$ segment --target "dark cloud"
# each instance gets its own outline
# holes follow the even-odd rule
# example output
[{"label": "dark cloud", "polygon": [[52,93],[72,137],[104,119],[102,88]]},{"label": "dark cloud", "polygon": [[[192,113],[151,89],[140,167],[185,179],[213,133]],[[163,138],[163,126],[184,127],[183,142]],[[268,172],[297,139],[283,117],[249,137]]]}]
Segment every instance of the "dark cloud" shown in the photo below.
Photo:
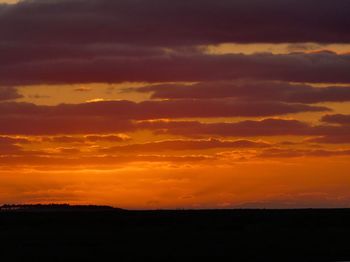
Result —
[{"label": "dark cloud", "polygon": [[236,81],[234,82],[203,82],[190,85],[178,84],[167,84],[153,85],[137,88],[126,89],[125,91],[151,92],[153,99],[176,99],[195,98],[199,99],[218,98],[235,98],[247,100],[266,101],[279,101],[297,103],[341,102],[350,101],[350,86],[344,87],[333,86],[318,88],[309,85],[301,84],[292,84],[284,82],[274,82]]},{"label": "dark cloud", "polygon": [[147,119],[174,118],[205,117],[234,117],[243,116],[250,117],[263,116],[282,115],[291,113],[308,112],[315,112],[330,111],[327,107],[312,106],[301,104],[294,104],[275,102],[242,102],[231,99],[210,99],[206,100],[188,99],[182,100],[146,101],[138,103],[124,100],[118,101],[106,101],[76,104],[62,104],[55,106],[41,106],[28,103],[0,103],[0,117],[5,116],[14,116],[18,115],[22,116],[65,117],[112,117],[116,119],[132,119],[136,120]]},{"label": "dark cloud", "polygon": [[73,168],[75,167],[80,168],[83,166],[90,167],[113,166],[125,165],[126,163],[141,162],[145,162],[150,163],[154,162],[175,163],[187,163],[206,162],[216,160],[216,156],[196,155],[185,155],[181,156],[161,155],[132,155],[128,156],[124,155],[116,156],[94,156],[68,157],[67,154],[62,154],[58,156],[31,154],[29,151],[27,154],[15,156],[7,155],[1,157],[0,166],[9,166],[13,167],[18,166],[38,166],[62,168],[66,167]]},{"label": "dark cloud", "polygon": [[110,143],[117,142],[122,142],[131,140],[131,138],[129,136],[125,135],[89,135],[84,137],[87,141],[92,142],[112,142]]},{"label": "dark cloud", "polygon": [[6,136],[0,136],[0,143],[4,144],[8,143],[6,144],[26,144],[31,143],[29,142],[31,141],[26,138],[22,138]]},{"label": "dark cloud", "polygon": [[62,147],[64,148],[58,148],[58,149],[61,155],[62,154],[72,155],[81,153],[80,149],[76,148],[66,148]]},{"label": "dark cloud", "polygon": [[311,106],[300,104],[290,104],[275,102],[247,103],[230,100],[178,100],[172,101],[148,101],[137,103],[129,101],[112,101],[77,104],[63,104],[55,106],[42,106],[26,103],[0,103],[0,134],[39,134],[43,135],[47,134],[92,134],[124,132],[133,131],[136,127],[131,120],[161,119],[168,118],[186,118],[235,117],[244,116],[248,117],[281,115],[286,114],[304,112],[312,112],[327,111],[328,109],[324,107]]},{"label": "dark cloud", "polygon": [[334,114],[336,115],[328,115],[324,116],[321,120],[324,122],[335,124],[349,125],[350,123],[350,115],[338,114]]},{"label": "dark cloud", "polygon": [[129,120],[121,120],[111,117],[89,117],[77,116],[73,117],[67,116],[58,117],[42,116],[9,116],[5,117],[0,117],[0,134],[12,134],[35,135],[53,135],[76,134],[95,134],[119,132],[128,132],[136,130],[134,126]]},{"label": "dark cloud", "polygon": [[24,138],[16,138],[5,136],[0,136],[0,155],[7,154],[11,154],[18,153],[22,151],[20,144],[26,144],[30,141]]},{"label": "dark cloud", "polygon": [[[158,121],[134,123],[130,121],[119,120],[113,117],[101,118],[103,117],[46,117],[24,116],[18,116],[14,117],[0,117],[0,134],[46,135],[67,134],[95,134],[119,132],[132,132],[138,130],[152,130],[157,133],[165,133],[184,136],[199,136],[208,135],[231,136],[262,136],[285,135],[296,135],[310,133],[308,125],[294,120],[280,120],[246,121],[235,123],[217,123],[209,124],[192,121]],[[67,142],[82,142],[81,138],[63,136],[53,140],[60,143]]]},{"label": "dark cloud", "polygon": [[264,80],[274,80],[292,82],[305,82],[350,83],[350,76],[348,72],[350,67],[350,54],[339,55],[329,52],[324,52],[307,54],[303,53],[282,54],[276,55],[268,53],[248,55],[240,54],[212,55],[189,51],[185,51],[180,53],[176,52],[155,56],[142,56],[128,57],[122,54],[118,56],[109,55],[105,56],[96,55],[91,57],[62,59],[52,59],[48,56],[46,60],[41,60],[24,63],[5,64],[0,66],[0,84],[6,85],[33,84],[54,84],[104,82],[111,83],[130,81],[128,82],[170,82],[225,81],[246,78]]},{"label": "dark cloud", "polygon": [[331,135],[320,137],[313,138],[306,140],[309,142],[327,144],[349,144],[350,142],[350,134],[348,135]]},{"label": "dark cloud", "polygon": [[[150,130],[158,134],[180,135],[186,137],[220,136],[227,137],[234,136],[238,137],[271,136],[284,136],[288,135],[317,137],[330,136],[347,136],[350,132],[350,125],[333,125],[329,124],[313,125],[295,120],[275,119],[251,120],[236,122],[223,122],[209,123],[194,121],[174,121],[174,119],[188,118],[246,117],[260,117],[302,112],[315,112],[328,110],[327,108],[310,106],[299,104],[288,104],[272,102],[254,102],[244,103],[229,99],[209,100],[183,100],[147,101],[138,103],[127,101],[111,101],[77,104],[63,104],[55,106],[42,106],[26,103],[0,103],[0,134],[9,135],[21,134],[28,135],[63,135],[54,141],[61,143],[82,143],[82,138],[71,137],[66,135],[81,134],[100,134],[100,136],[93,135],[83,137],[84,142],[121,142],[129,138],[113,134],[133,132],[139,130]],[[173,119],[169,121],[159,119]]]},{"label": "dark cloud", "polygon": [[[164,84],[152,85],[135,88],[128,88],[123,91],[128,92],[133,92],[134,91],[146,93],[152,93],[151,98],[154,99],[184,99],[188,98],[197,99],[220,98],[224,98],[241,97],[250,99],[251,98],[261,98],[269,88],[272,91],[283,89],[277,84],[273,83],[256,83],[254,82],[246,84],[235,81],[233,82],[204,82],[192,84]],[[286,85],[289,86],[288,82]]]},{"label": "dark cloud", "polygon": [[153,130],[157,133],[163,133],[186,136],[206,136],[210,135],[227,136],[247,137],[262,136],[275,136],[298,135],[306,135],[312,132],[312,127],[306,123],[295,120],[273,119],[264,119],[266,120],[257,121],[253,120],[228,123],[202,123],[195,121],[143,121],[138,123],[138,127]]},{"label": "dark cloud", "polygon": [[295,149],[275,148],[270,148],[272,149],[267,149],[258,154],[259,157],[276,158],[281,158],[302,157],[322,157],[341,156],[350,156],[350,149],[340,150],[326,150],[320,149],[316,150],[300,149]]},{"label": "dark cloud", "polygon": [[31,62],[36,62],[50,60],[56,61],[57,60],[77,60],[92,59],[98,57],[123,57],[128,58],[145,57],[160,56],[165,54],[165,50],[159,47],[145,46],[146,47],[141,46],[118,44],[108,44],[98,43],[100,44],[73,45],[65,43],[55,43],[47,44],[43,43],[37,44],[38,43],[14,42],[2,42],[0,39],[0,53],[2,56],[2,63],[8,66],[14,64],[24,62],[28,63]]},{"label": "dark cloud", "polygon": [[0,142],[0,156],[6,154],[11,154],[16,153],[20,151],[21,151],[21,147],[16,145]]},{"label": "dark cloud", "polygon": [[330,125],[328,126],[324,125],[317,128],[319,137],[311,138],[307,140],[309,142],[327,144],[350,144],[350,115],[338,114],[332,115],[326,115],[320,120],[329,124],[337,124],[335,125]]},{"label": "dark cloud", "polygon": [[350,126],[315,125],[315,126],[297,120],[275,119],[265,119],[260,121],[252,120],[236,122],[218,123],[203,123],[195,121],[142,121],[138,123],[138,128],[142,128],[152,130],[157,134],[164,134],[179,135],[189,137],[213,136],[232,137],[245,137],[268,136],[311,136],[318,137],[323,136],[332,137],[330,136],[345,137],[350,133]]},{"label": "dark cloud", "polygon": [[68,136],[56,136],[52,137],[41,137],[41,141],[43,142],[60,143],[70,143],[68,144],[74,143],[81,144],[79,143],[84,143],[84,139],[82,137]]},{"label": "dark cloud", "polygon": [[91,88],[83,87],[77,87],[79,88],[75,88],[74,91],[79,92],[90,92],[91,90]]},{"label": "dark cloud", "polygon": [[233,148],[237,149],[242,148],[260,148],[269,147],[270,144],[263,142],[258,142],[246,140],[223,140],[212,138],[211,139],[191,140],[167,140],[161,141],[151,142],[140,144],[133,144],[102,149],[101,152],[106,153],[120,153],[155,152],[172,151],[195,150],[202,150],[224,148]]},{"label": "dark cloud", "polygon": [[0,86],[0,103],[1,101],[12,100],[23,97],[19,94],[16,88],[12,87],[4,87]]},{"label": "dark cloud", "polygon": [[160,0],[60,0],[52,1],[33,0],[23,1],[16,5],[0,5],[0,34],[4,42],[59,43],[140,43],[144,45],[186,45],[213,44],[227,42],[254,43],[259,42],[268,43],[302,42],[350,42],[348,30],[350,26],[350,19],[348,15],[350,4],[347,0],[320,0],[316,2],[312,0],[299,1],[295,0],[238,0],[234,1],[226,0],[219,1],[211,0],[166,1]]},{"label": "dark cloud", "polygon": [[320,49],[322,50],[325,45],[317,43],[291,43],[293,44],[289,44],[287,48],[289,52],[311,51],[320,50]]},{"label": "dark cloud", "polygon": [[[350,131],[342,128],[336,127],[325,126],[318,129],[307,124],[296,120],[271,119],[267,119],[260,121],[245,121],[230,123],[203,123],[195,121],[143,121],[135,123],[127,120],[119,120],[115,117],[75,117],[67,116],[63,117],[27,116],[14,116],[10,117],[0,117],[0,134],[7,134],[47,135],[66,134],[98,134],[118,132],[132,132],[138,130],[150,130],[158,134],[165,134],[178,135],[187,137],[206,136],[235,136],[239,137],[268,136],[297,135],[301,136],[312,135],[318,136],[335,133],[339,135]],[[49,142],[68,143],[80,143],[84,141],[80,138],[68,136],[58,136],[60,137],[50,139]]]},{"label": "dark cloud", "polygon": [[41,141],[44,142],[58,143],[69,144],[75,143],[78,144],[82,144],[88,142],[94,142],[92,143],[101,142],[108,142],[112,143],[117,142],[122,142],[131,140],[132,139],[128,136],[123,134],[118,134],[114,135],[96,135],[76,136],[66,136],[68,135],[62,136],[42,137],[41,136]]},{"label": "dark cloud", "polygon": [[307,42],[350,43],[350,36],[348,32],[350,21],[348,14],[350,3],[345,0],[318,0],[316,9],[314,1],[280,0],[248,0],[229,1],[199,0],[177,1],[149,0],[57,0],[53,1],[27,0],[14,5],[0,5],[0,54],[1,58],[0,73],[0,85],[53,84],[104,82],[114,83],[126,81],[141,82],[210,81],[232,80],[242,78],[299,82],[335,82],[350,83],[348,71],[350,64],[350,55],[339,55],[328,52],[310,54],[296,53],[285,55],[260,54],[248,55],[237,54],[221,55],[210,55],[202,53],[198,45],[225,43],[229,42],[252,43],[303,43]]}]

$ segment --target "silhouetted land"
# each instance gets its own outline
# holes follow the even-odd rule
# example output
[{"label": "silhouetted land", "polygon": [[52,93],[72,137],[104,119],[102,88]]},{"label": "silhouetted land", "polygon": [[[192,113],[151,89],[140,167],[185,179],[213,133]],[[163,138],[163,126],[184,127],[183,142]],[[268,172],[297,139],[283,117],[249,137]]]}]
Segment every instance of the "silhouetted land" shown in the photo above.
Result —
[{"label": "silhouetted land", "polygon": [[314,210],[217,210],[193,211],[129,211],[107,207],[85,206],[76,207],[56,205],[52,206],[19,206],[12,208],[8,206],[0,212],[0,261],[194,261],[202,261],[209,258],[213,261],[340,261],[350,260],[350,209]]}]

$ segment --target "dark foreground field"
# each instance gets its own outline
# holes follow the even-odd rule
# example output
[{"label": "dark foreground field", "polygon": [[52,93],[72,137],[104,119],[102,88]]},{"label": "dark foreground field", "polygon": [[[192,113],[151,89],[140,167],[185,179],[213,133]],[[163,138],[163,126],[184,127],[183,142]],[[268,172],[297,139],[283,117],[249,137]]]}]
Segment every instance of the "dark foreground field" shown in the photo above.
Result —
[{"label": "dark foreground field", "polygon": [[286,211],[260,210],[195,211],[137,211],[81,209],[68,212],[61,210],[4,211],[0,212],[0,261],[204,261],[207,257],[213,261],[343,261],[350,260],[350,210],[290,210]]}]

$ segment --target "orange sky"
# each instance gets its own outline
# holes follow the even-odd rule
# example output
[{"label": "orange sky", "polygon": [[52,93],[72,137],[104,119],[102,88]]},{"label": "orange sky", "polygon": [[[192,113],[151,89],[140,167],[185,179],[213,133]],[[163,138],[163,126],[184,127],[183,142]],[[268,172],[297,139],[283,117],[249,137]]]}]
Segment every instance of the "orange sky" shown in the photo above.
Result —
[{"label": "orange sky", "polygon": [[[173,24],[162,16],[163,11],[178,18],[182,12],[174,13],[165,6],[151,9],[124,4],[130,13],[139,14],[138,18],[131,18],[120,13],[118,4],[94,0],[96,17],[84,16],[93,7],[86,5],[84,10],[63,1],[44,3],[37,0],[22,2],[16,5],[0,5],[0,50],[5,62],[0,68],[0,203],[51,203],[98,204],[137,209],[180,208],[242,208],[350,207],[350,77],[350,40],[339,25],[339,31],[324,32],[325,27],[317,27],[305,17],[305,27],[316,32],[310,36],[302,32],[298,35],[291,29],[298,25],[288,20],[279,22],[282,29],[274,31],[277,18],[272,17],[265,21],[266,39],[260,35],[259,16],[250,24],[243,19],[233,26],[230,16],[238,8],[234,2],[223,10],[209,0],[198,11],[198,20],[210,7],[222,14],[206,26],[207,21],[199,24],[191,18],[191,11],[183,10],[183,25]],[[325,16],[323,24],[346,22],[347,18],[337,9],[337,22]],[[174,36],[155,22],[163,21],[173,31]],[[264,14],[277,7],[269,0]],[[71,28],[64,27],[66,19],[75,21]],[[99,34],[89,34],[90,27],[97,27]],[[289,11],[296,16],[302,4]],[[62,15],[54,12],[59,7],[66,11]],[[26,28],[26,19],[30,24],[43,26]],[[236,34],[236,25],[246,29]],[[330,8],[327,3],[322,3],[319,8]],[[155,13],[153,18],[148,16],[147,10]],[[260,8],[252,5],[253,13]],[[28,29],[31,37],[23,35]],[[250,16],[242,9],[240,14]],[[127,22],[114,21],[116,17]]]}]

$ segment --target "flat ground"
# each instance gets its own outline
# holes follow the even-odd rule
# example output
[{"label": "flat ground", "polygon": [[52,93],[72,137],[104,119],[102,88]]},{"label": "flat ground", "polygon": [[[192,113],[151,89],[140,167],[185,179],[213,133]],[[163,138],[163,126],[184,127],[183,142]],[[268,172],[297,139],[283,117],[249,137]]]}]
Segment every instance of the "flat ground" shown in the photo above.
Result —
[{"label": "flat ground", "polygon": [[350,210],[341,209],[325,210],[222,210],[200,211],[134,211],[112,210],[73,210],[69,211],[55,210],[0,212],[0,261],[200,261],[208,258],[212,261],[270,261],[341,261],[350,260]]}]

